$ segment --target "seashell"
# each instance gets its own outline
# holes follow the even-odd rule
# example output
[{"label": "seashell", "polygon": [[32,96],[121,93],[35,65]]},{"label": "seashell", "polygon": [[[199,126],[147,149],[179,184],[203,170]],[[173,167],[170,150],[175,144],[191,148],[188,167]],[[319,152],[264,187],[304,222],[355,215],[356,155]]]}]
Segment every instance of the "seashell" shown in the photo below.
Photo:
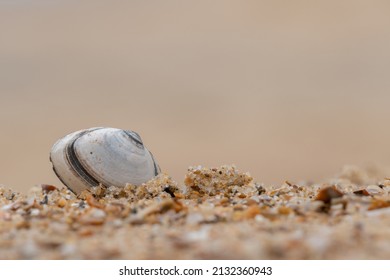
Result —
[{"label": "seashell", "polygon": [[138,185],[146,182],[160,173],[160,169],[151,152],[147,150],[138,134],[134,131],[111,128],[98,127],[77,131],[65,136],[59,140],[53,145],[50,156],[54,171],[58,178],[74,193],[79,194],[84,190],[101,184],[107,187],[113,186],[124,187],[127,183]]}]

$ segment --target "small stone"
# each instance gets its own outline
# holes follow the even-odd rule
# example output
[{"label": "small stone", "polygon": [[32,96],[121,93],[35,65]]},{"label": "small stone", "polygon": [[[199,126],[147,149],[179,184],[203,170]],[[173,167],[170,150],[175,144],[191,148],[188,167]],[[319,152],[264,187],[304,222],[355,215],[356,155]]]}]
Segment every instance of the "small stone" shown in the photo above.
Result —
[{"label": "small stone", "polygon": [[39,216],[40,212],[40,210],[35,208],[30,211],[30,216]]},{"label": "small stone", "polygon": [[244,211],[243,216],[246,219],[253,219],[255,216],[260,214],[261,212],[261,210],[259,206],[257,205],[251,205]]},{"label": "small stone", "polygon": [[65,198],[61,197],[57,202],[57,205],[61,208],[65,207],[67,204],[67,202]]}]

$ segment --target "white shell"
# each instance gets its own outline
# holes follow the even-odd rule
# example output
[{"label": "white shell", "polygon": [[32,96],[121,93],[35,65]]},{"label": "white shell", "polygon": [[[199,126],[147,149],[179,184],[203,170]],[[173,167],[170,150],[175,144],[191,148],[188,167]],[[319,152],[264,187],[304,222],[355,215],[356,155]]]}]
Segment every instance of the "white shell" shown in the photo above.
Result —
[{"label": "white shell", "polygon": [[52,148],[50,155],[50,161],[52,162],[54,171],[60,180],[70,189],[77,194],[88,188],[102,184],[107,187],[112,186],[122,187],[129,183],[136,185],[144,183],[160,173],[160,169],[153,156],[144,146],[140,137],[136,132],[121,129],[97,127],[78,131],[70,134],[57,141]]}]

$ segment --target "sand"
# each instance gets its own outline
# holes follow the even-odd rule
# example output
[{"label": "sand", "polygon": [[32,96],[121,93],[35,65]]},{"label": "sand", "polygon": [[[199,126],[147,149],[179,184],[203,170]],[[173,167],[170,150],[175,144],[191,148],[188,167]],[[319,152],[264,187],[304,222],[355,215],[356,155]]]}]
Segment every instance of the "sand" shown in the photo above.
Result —
[{"label": "sand", "polygon": [[[384,178],[390,173],[369,169],[347,168],[337,176],[332,176],[345,164],[386,166],[390,164],[388,119],[390,56],[390,31],[389,2],[378,0],[275,1],[229,0],[203,1],[79,1],[12,0],[0,2],[0,116],[1,122],[0,159],[0,258],[30,259],[35,258],[388,258],[387,182]],[[173,178],[161,177],[136,191],[130,187],[126,190],[100,190],[79,198],[67,191],[52,171],[48,153],[56,140],[73,131],[98,126],[115,127],[137,131],[164,171]],[[233,174],[233,185],[210,169],[185,172],[189,165],[218,166],[232,163],[250,172],[255,180]],[[42,183],[56,186],[55,190],[40,187]],[[321,194],[321,188],[332,187]]]},{"label": "sand", "polygon": [[269,186],[257,183],[249,173],[239,171],[235,166],[222,166],[218,168],[206,168],[198,166],[188,169],[183,183],[177,183],[165,173],[140,186],[128,185],[124,188],[98,186],[76,195],[65,188],[48,185],[33,188],[26,194],[20,194],[4,187],[0,188],[0,259],[390,259],[390,254],[390,178],[384,177],[381,170],[366,170],[347,165],[337,176],[322,184],[285,182],[276,186]]}]

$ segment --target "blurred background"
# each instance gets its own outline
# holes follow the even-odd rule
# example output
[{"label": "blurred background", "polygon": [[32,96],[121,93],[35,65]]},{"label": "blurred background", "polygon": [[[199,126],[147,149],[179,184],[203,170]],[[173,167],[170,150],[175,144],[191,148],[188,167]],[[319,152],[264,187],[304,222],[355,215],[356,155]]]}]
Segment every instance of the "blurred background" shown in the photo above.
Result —
[{"label": "blurred background", "polygon": [[390,161],[390,2],[381,0],[311,1],[307,0],[239,1],[142,1],[0,0],[0,116],[1,120],[0,149],[0,184],[23,192],[40,183],[61,184],[50,168],[49,151],[56,140],[72,131],[97,126],[108,126],[135,130],[141,135],[146,145],[154,154],[163,170],[182,183],[188,166],[201,165],[210,167],[234,163],[241,171],[249,171],[259,183],[278,184],[286,180],[322,180],[336,174],[344,164],[369,165],[388,165]]}]

